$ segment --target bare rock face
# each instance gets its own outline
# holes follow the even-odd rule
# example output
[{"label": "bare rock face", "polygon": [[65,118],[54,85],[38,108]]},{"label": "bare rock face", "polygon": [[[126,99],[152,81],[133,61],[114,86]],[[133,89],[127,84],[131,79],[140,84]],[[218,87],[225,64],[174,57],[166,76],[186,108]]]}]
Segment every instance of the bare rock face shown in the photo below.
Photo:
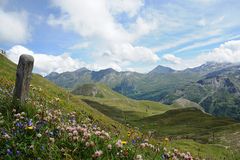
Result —
[{"label": "bare rock face", "polygon": [[24,104],[25,101],[28,96],[30,83],[33,67],[34,62],[34,58],[33,57],[29,55],[24,54],[20,56],[19,62],[17,68],[16,79],[14,93],[14,97],[15,101],[16,99],[20,101],[21,104]]}]

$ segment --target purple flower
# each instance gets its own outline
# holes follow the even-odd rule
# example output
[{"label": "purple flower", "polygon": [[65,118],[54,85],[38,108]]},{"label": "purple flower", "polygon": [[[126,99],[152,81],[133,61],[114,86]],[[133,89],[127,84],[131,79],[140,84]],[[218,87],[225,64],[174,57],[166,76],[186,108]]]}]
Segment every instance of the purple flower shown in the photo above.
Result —
[{"label": "purple flower", "polygon": [[17,127],[22,128],[23,126],[24,125],[20,122],[17,122],[16,125]]},{"label": "purple flower", "polygon": [[28,126],[32,126],[33,125],[32,120],[31,118],[28,122]]},{"label": "purple flower", "polygon": [[136,142],[133,138],[132,143],[132,144],[136,144]]},{"label": "purple flower", "polygon": [[8,155],[12,155],[12,151],[9,149],[7,149],[7,153]]},{"label": "purple flower", "polygon": [[16,153],[18,157],[21,153],[21,152],[17,150]]}]

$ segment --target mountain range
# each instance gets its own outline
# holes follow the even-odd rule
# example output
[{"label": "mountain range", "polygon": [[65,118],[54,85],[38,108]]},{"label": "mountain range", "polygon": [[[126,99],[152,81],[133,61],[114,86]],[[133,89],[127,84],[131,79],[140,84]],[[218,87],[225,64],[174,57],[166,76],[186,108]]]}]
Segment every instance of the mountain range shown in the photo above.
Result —
[{"label": "mountain range", "polygon": [[179,71],[163,66],[158,66],[148,73],[144,74],[130,71],[118,72],[111,68],[98,71],[91,71],[86,68],[82,68],[72,72],[58,73],[54,72],[44,77],[60,86],[73,90],[80,85],[92,83],[103,83],[115,91],[131,98],[145,100],[151,100],[161,102],[167,104],[171,104],[176,100],[180,98],[187,99],[201,105],[206,112],[218,116],[229,117],[240,120],[240,64],[224,63],[208,62],[200,66]]}]

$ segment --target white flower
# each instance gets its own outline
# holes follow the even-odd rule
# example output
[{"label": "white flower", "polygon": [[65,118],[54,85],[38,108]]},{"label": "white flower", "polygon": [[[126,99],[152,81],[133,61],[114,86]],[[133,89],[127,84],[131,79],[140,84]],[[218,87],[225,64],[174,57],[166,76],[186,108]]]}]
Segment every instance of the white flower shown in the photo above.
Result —
[{"label": "white flower", "polygon": [[112,145],[110,144],[109,143],[107,147],[110,151],[112,149]]},{"label": "white flower", "polygon": [[42,136],[42,134],[38,133],[37,136],[39,138],[43,137]]},{"label": "white flower", "polygon": [[142,155],[137,155],[135,159],[136,160],[143,160]]}]

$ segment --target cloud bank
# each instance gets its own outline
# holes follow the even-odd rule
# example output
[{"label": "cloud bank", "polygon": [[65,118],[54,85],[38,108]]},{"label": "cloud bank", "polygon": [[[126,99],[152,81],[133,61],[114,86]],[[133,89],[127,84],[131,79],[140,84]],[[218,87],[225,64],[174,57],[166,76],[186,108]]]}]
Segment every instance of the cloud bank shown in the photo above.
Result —
[{"label": "cloud bank", "polygon": [[52,72],[59,72],[59,73],[67,71],[73,71],[87,65],[83,62],[72,58],[67,54],[61,54],[56,56],[52,55],[39,53],[35,53],[32,51],[20,45],[15,45],[17,46],[13,46],[11,49],[7,50],[7,57],[15,63],[17,64],[19,59],[20,55],[24,54],[28,54],[33,56],[34,58],[34,72],[38,73],[42,75],[46,75]]},{"label": "cloud bank", "polygon": [[230,40],[232,41],[228,41],[222,44],[218,47],[209,52],[200,54],[194,58],[190,59],[182,59],[179,63],[175,63],[175,60],[178,59],[180,60],[180,58],[170,54],[163,56],[163,58],[164,60],[174,62],[168,66],[170,66],[176,69],[182,69],[195,67],[210,61],[215,62],[224,63],[222,62],[239,63],[240,61],[240,40]]}]

